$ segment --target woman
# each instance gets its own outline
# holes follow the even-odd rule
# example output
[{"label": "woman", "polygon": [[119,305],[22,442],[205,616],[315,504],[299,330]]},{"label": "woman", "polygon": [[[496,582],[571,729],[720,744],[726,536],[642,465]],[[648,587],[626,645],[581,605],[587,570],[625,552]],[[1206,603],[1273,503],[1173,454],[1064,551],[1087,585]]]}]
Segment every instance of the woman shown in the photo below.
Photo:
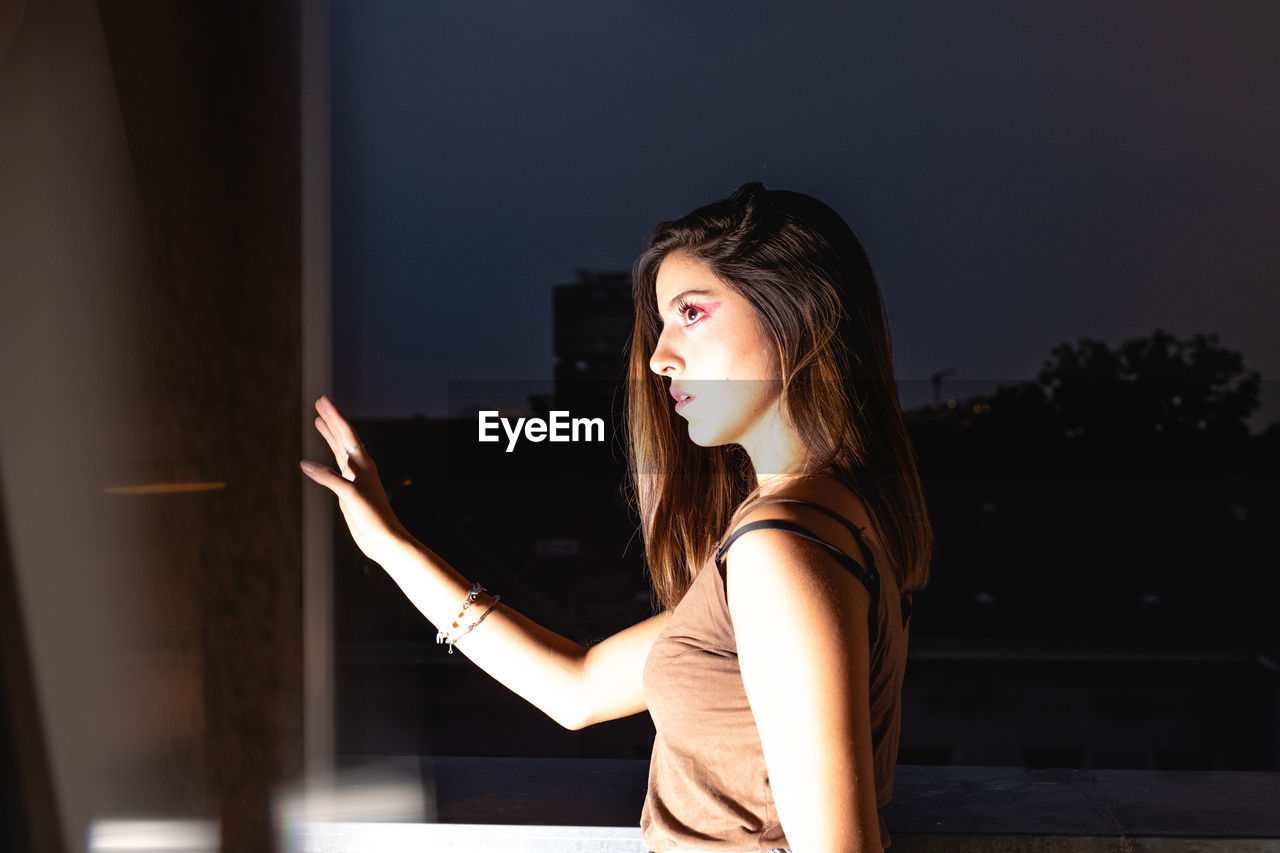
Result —
[{"label": "woman", "polygon": [[649,850],[797,851],[819,853],[880,850],[890,842],[879,811],[891,797],[911,593],[926,585],[932,533],[894,386],[888,330],[880,294],[862,246],[840,216],[812,197],[746,184],[731,196],[657,228],[633,275],[636,321],[631,342],[627,400],[631,475],[660,613],[588,649],[546,630],[488,596],[406,532],[391,513],[373,464],[355,434],[326,397],[317,402],[317,425],[339,462],[341,473],[304,461],[306,474],[334,492],[359,547],[386,569],[446,641],[565,727],[574,729],[648,709],[657,729],[642,827]]}]

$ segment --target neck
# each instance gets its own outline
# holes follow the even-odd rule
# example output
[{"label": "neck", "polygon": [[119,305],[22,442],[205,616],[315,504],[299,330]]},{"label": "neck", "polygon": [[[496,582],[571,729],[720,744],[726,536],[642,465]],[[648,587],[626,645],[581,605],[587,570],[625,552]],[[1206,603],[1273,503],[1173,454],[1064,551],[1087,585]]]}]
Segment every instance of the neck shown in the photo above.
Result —
[{"label": "neck", "polygon": [[803,444],[785,417],[775,408],[754,427],[749,435],[743,437],[739,442],[750,458],[756,473],[757,487],[761,494],[772,492],[803,476],[800,471],[804,455]]}]

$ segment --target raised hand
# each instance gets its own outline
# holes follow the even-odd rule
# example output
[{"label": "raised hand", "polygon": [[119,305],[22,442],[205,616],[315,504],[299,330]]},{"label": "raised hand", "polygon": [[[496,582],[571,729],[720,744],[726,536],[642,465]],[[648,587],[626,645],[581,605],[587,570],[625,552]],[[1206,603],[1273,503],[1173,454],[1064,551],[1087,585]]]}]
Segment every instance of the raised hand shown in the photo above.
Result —
[{"label": "raised hand", "polygon": [[411,541],[411,537],[394,515],[373,460],[350,425],[326,395],[316,401],[316,427],[333,453],[340,474],[329,467],[304,459],[299,464],[309,478],[332,491],[338,498],[340,508],[355,542],[370,559],[382,563],[398,547]]}]

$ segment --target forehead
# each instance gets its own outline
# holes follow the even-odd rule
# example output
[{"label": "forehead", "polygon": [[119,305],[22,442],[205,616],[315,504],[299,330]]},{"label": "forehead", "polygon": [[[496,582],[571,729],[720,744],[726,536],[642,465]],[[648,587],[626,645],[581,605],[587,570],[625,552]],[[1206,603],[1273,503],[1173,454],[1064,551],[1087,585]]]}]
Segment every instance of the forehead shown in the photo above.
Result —
[{"label": "forehead", "polygon": [[705,263],[683,252],[672,252],[664,258],[658,270],[655,281],[655,296],[659,310],[665,310],[675,297],[688,290],[708,291],[717,294],[727,295],[728,289]]}]

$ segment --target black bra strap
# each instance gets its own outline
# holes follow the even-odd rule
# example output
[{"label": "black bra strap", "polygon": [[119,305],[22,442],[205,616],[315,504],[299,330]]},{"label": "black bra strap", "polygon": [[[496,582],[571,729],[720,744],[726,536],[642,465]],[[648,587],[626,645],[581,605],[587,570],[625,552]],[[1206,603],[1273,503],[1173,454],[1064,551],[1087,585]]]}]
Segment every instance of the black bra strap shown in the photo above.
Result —
[{"label": "black bra strap", "polygon": [[770,519],[752,522],[738,527],[721,547],[716,555],[717,566],[723,559],[725,554],[734,541],[743,534],[758,529],[781,529],[794,533],[823,547],[843,566],[858,578],[875,600],[879,586],[879,577],[874,571],[865,568],[842,551],[802,526],[786,520],[776,519]]},{"label": "black bra strap", "polygon": [[780,529],[788,531],[814,542],[824,548],[860,581],[867,590],[871,598],[868,610],[868,636],[873,644],[879,636],[879,578],[877,574],[866,569],[842,551],[801,526],[789,521],[777,519],[769,519],[749,523],[737,528],[716,553],[716,565],[719,566],[731,544],[742,534],[758,529]]},{"label": "black bra strap", "polygon": [[[755,522],[739,527],[716,553],[716,564],[720,565],[724,554],[737,536],[750,530],[764,528],[784,529],[815,542],[829,551],[833,557],[855,575],[872,594],[874,606],[878,601],[879,575],[874,562],[874,555],[863,539],[862,530],[847,519],[823,504],[798,498],[780,496],[769,498],[766,502],[801,504],[817,510],[838,521],[850,531],[868,561],[868,567],[864,568],[842,551],[796,524],[782,520],[768,520]],[[902,624],[906,628],[912,614],[912,595],[906,594],[900,596],[900,608]]]},{"label": "black bra strap", "polygon": [[878,574],[874,564],[874,556],[872,552],[867,546],[862,536],[862,530],[846,518],[823,504],[798,498],[784,497],[774,497],[767,501],[772,502],[798,504],[810,507],[819,511],[838,521],[850,531],[862,552],[866,556],[870,571],[874,574]]}]

